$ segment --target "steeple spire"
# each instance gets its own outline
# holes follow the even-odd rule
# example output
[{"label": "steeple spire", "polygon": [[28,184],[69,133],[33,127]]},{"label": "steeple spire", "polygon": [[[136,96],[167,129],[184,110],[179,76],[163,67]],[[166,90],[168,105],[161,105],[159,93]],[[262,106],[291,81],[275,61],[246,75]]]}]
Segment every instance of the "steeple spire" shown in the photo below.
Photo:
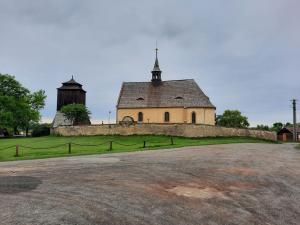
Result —
[{"label": "steeple spire", "polygon": [[157,44],[156,45],[156,50],[155,48],[156,54],[156,56],[153,70],[152,71],[152,80],[150,80],[154,83],[160,83],[161,81],[161,74],[162,72],[159,67],[158,55],[158,51]]}]

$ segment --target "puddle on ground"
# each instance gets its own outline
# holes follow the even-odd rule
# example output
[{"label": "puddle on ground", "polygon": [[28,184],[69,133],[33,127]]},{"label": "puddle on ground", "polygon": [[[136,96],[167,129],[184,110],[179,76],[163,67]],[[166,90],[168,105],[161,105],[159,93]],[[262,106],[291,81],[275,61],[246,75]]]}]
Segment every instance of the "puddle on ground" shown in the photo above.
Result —
[{"label": "puddle on ground", "polygon": [[9,194],[14,194],[16,193],[30,191],[35,189],[43,182],[39,179],[34,177],[26,176],[0,176],[0,193]]},{"label": "puddle on ground", "polygon": [[207,188],[202,188],[183,186],[176,186],[176,187],[169,189],[166,190],[179,196],[182,196],[190,198],[209,199],[214,198],[218,198],[227,199],[227,197],[221,192],[214,188],[206,187]]}]

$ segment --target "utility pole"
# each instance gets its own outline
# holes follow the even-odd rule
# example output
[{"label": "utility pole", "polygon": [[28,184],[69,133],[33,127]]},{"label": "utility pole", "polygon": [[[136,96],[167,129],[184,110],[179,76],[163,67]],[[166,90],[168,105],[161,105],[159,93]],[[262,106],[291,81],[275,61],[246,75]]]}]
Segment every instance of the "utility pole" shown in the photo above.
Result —
[{"label": "utility pole", "polygon": [[297,141],[297,127],[296,112],[296,99],[294,99],[292,100],[293,110],[293,140],[296,141]]}]

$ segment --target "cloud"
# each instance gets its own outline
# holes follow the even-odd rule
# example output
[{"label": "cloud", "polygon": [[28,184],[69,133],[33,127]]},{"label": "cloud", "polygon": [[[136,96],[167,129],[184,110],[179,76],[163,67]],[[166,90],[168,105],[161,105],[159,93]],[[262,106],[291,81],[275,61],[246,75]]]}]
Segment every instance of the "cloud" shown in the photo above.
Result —
[{"label": "cloud", "polygon": [[76,79],[83,84],[87,92],[87,103],[96,122],[105,119],[110,109],[114,112],[118,94],[122,81],[141,81],[150,80],[150,74],[154,61],[155,40],[159,40],[159,57],[163,79],[171,79],[194,78],[217,107],[217,112],[221,113],[226,109],[238,109],[248,116],[253,125],[259,122],[270,124],[275,121],[291,121],[290,98],[299,98],[300,68],[298,61],[300,54],[300,29],[298,25],[300,2],[292,0],[240,1],[173,1],[169,0],[159,1],[90,1],[71,0],[35,1],[0,0],[0,72],[12,74],[20,81],[33,90],[43,88],[48,95],[46,108],[43,112],[43,117],[50,118],[54,117],[56,106],[56,88],[74,74]]}]

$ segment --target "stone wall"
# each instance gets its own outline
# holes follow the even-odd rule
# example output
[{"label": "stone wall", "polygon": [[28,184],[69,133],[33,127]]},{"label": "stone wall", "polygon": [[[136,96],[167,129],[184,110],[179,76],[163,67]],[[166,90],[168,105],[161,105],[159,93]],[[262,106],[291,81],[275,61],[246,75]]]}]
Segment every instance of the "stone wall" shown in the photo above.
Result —
[{"label": "stone wall", "polygon": [[110,125],[102,125],[80,126],[64,126],[55,128],[54,127],[50,133],[65,136],[74,136],[111,135],[135,135],[133,134],[142,135],[148,134],[163,135],[175,136],[194,137],[205,137],[228,136],[241,136],[254,137],[268,140],[277,141],[277,136],[275,132],[271,132],[258,130],[246,129],[228,128],[215,126],[203,125],[181,124],[137,124],[128,126],[116,124]]}]

